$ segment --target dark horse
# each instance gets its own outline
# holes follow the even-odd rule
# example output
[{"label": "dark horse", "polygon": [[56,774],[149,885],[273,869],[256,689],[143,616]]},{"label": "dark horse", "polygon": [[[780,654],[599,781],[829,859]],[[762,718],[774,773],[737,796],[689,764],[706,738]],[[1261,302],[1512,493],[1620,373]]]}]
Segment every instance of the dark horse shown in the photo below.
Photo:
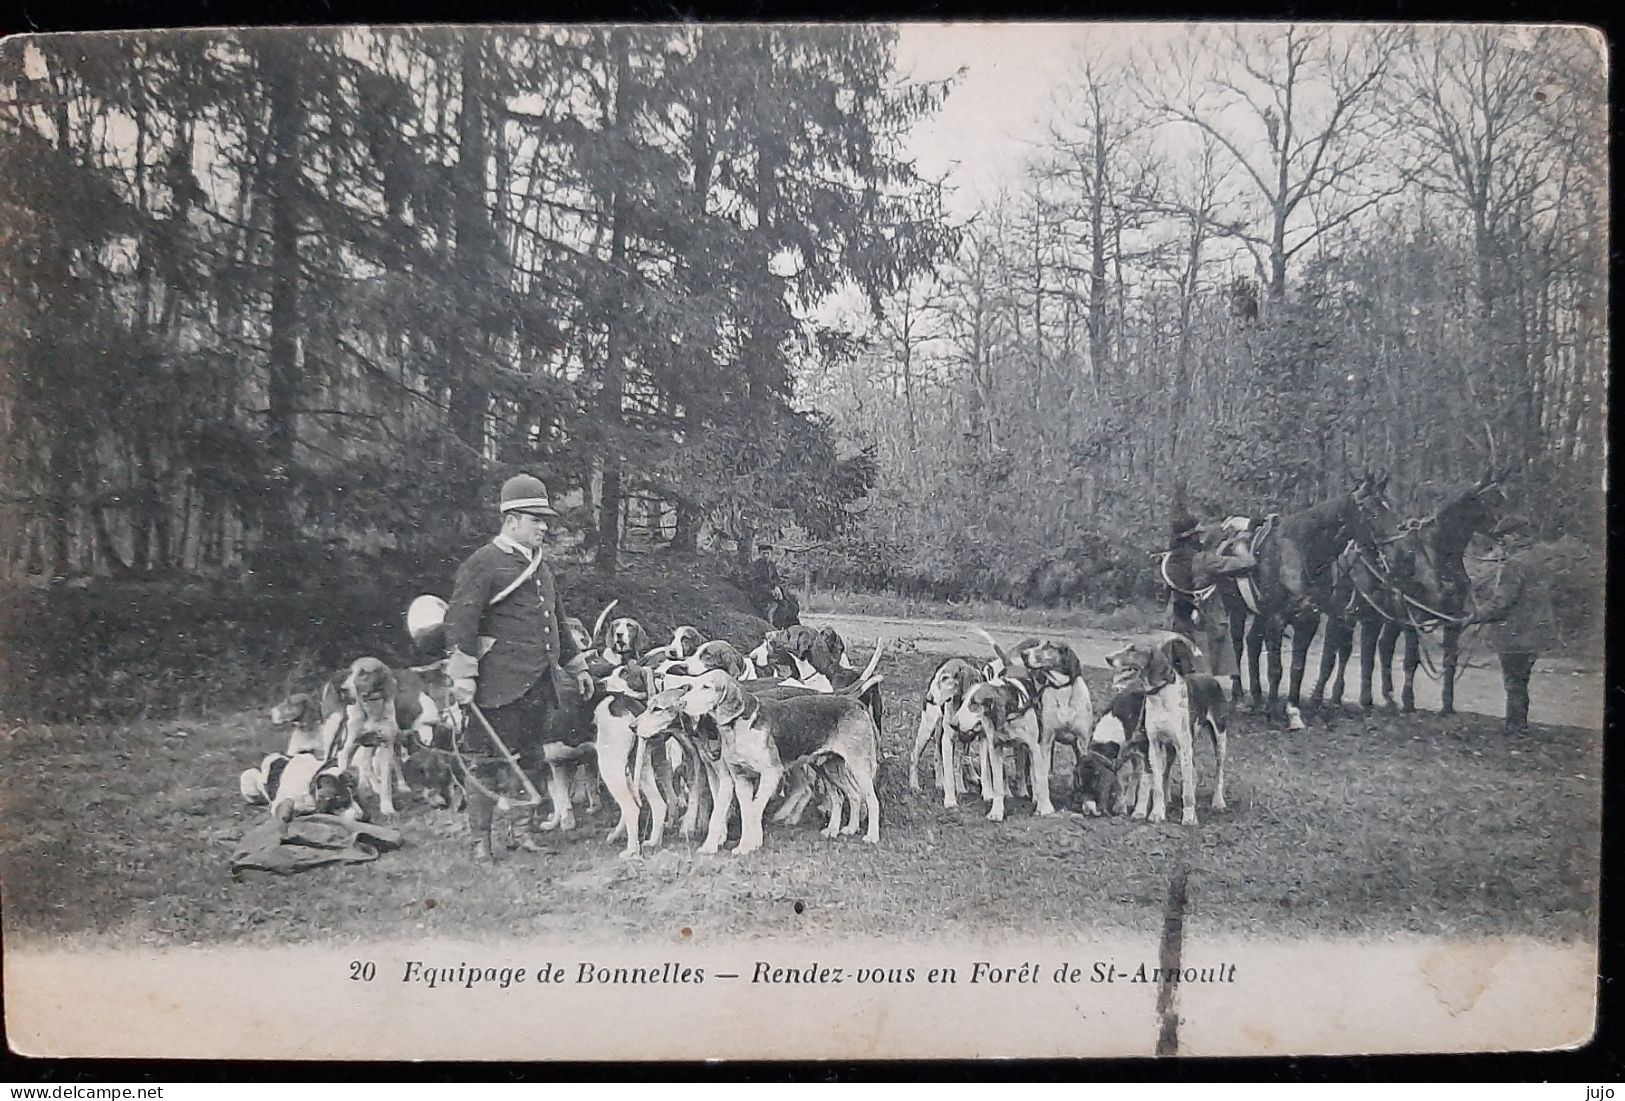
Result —
[{"label": "dark horse", "polygon": [[1402,703],[1405,712],[1415,711],[1414,676],[1421,662],[1420,633],[1442,627],[1443,651],[1441,674],[1442,714],[1453,714],[1454,684],[1465,612],[1472,590],[1462,559],[1474,533],[1491,531],[1504,503],[1500,475],[1490,472],[1469,489],[1455,495],[1429,517],[1410,521],[1373,549],[1351,544],[1338,559],[1334,597],[1327,615],[1327,638],[1311,703],[1320,704],[1329,675],[1335,670],[1330,702],[1340,704],[1356,625],[1361,633],[1361,705],[1373,708],[1373,660],[1379,652],[1384,704],[1394,708],[1392,661],[1399,636],[1405,639]]},{"label": "dark horse", "polygon": [[1336,560],[1350,541],[1373,550],[1395,527],[1392,509],[1384,495],[1388,479],[1366,475],[1350,493],[1281,518],[1254,536],[1256,613],[1247,636],[1253,706],[1265,706],[1259,678],[1261,649],[1269,648],[1269,709],[1278,704],[1282,669],[1281,647],[1287,627],[1293,634],[1293,662],[1287,702],[1294,711],[1299,707],[1308,650],[1318,629],[1321,612],[1333,607]]}]

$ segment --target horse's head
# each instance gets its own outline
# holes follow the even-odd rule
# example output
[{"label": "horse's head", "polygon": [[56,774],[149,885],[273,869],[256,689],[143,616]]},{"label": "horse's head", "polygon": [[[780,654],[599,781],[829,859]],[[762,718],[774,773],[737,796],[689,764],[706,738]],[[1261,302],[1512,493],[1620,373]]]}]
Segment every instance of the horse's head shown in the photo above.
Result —
[{"label": "horse's head", "polygon": [[1386,493],[1389,477],[1385,474],[1380,477],[1367,473],[1350,493],[1343,517],[1348,537],[1367,546],[1375,545],[1389,537],[1398,527],[1399,521]]}]

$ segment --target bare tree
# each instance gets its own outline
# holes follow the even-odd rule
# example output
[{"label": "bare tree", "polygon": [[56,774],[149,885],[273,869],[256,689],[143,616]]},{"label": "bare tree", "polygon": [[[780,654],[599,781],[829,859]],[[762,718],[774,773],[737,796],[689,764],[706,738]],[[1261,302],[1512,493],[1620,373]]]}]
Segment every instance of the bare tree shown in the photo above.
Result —
[{"label": "bare tree", "polygon": [[1404,187],[1404,177],[1375,171],[1388,127],[1375,93],[1389,70],[1400,41],[1398,31],[1288,25],[1283,27],[1214,29],[1140,65],[1139,80],[1143,101],[1165,122],[1208,134],[1234,160],[1261,205],[1253,217],[1214,226],[1244,242],[1251,249],[1272,299],[1284,297],[1289,262],[1309,246]]}]

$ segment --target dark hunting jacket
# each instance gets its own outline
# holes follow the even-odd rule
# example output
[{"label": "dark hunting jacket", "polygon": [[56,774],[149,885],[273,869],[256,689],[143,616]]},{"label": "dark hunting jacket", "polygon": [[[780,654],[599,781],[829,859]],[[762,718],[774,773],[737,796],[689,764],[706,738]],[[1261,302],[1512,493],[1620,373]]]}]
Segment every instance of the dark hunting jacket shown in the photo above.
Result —
[{"label": "dark hunting jacket", "polygon": [[[576,658],[580,652],[569,632],[560,628],[565,615],[551,570],[543,563],[528,580],[499,603],[490,607],[488,602],[520,576],[529,564],[521,547],[502,536],[472,553],[458,569],[452,596],[445,617],[448,645],[454,652],[454,666],[462,655],[478,659],[478,676],[475,703],[482,708],[502,707],[520,698],[541,679]],[[482,640],[491,640],[489,650],[482,654]]]},{"label": "dark hunting jacket", "polygon": [[1501,567],[1495,589],[1489,601],[1480,609],[1479,618],[1489,624],[1492,644],[1499,653],[1537,653],[1554,648],[1560,642],[1549,577],[1536,558],[1534,548],[1522,547],[1511,551]]}]

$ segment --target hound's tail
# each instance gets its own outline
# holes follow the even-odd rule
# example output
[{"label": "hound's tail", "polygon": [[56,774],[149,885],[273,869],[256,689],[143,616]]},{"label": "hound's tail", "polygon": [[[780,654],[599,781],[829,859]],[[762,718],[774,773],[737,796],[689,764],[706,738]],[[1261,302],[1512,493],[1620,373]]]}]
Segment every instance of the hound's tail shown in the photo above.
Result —
[{"label": "hound's tail", "polygon": [[883,637],[878,639],[874,650],[865,668],[851,684],[839,690],[838,694],[856,697],[860,696],[871,687],[883,680],[883,676],[876,673],[880,658],[888,640]]},{"label": "hound's tail", "polygon": [[1007,667],[1011,664],[1011,660],[1009,656],[987,631],[980,627],[975,627],[976,632],[982,636],[989,644],[999,659],[1004,662]]},{"label": "hound's tail", "polygon": [[600,634],[612,610],[618,603],[618,597],[608,603],[601,612],[596,621],[591,636],[592,645],[597,646]]}]

